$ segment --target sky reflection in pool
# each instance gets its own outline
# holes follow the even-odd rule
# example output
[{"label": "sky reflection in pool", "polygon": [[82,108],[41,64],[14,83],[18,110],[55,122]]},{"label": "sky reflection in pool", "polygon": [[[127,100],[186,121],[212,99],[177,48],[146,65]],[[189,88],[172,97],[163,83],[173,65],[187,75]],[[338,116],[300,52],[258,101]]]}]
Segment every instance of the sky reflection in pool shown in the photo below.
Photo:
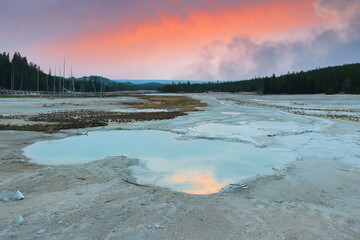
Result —
[{"label": "sky reflection in pool", "polygon": [[268,174],[272,172],[272,167],[282,165],[295,159],[295,154],[285,149],[271,148],[259,148],[243,143],[218,140],[196,139],[177,139],[180,135],[165,131],[145,130],[121,130],[117,131],[90,132],[87,136],[71,137],[59,140],[39,142],[24,148],[24,154],[36,163],[49,165],[86,163],[109,156],[117,156],[124,155],[128,157],[142,160],[146,165],[147,169],[140,166],[130,167],[138,182],[168,187],[174,190],[194,194],[208,194],[217,192],[227,184],[239,182],[245,178],[259,174]]}]

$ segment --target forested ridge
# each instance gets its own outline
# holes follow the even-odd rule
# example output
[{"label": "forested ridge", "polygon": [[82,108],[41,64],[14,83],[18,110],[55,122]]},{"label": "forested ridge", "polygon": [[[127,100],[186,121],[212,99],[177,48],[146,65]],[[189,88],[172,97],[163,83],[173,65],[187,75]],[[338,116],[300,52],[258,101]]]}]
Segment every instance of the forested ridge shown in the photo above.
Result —
[{"label": "forested ridge", "polygon": [[315,94],[319,93],[334,94],[339,93],[360,94],[360,63],[355,64],[349,64],[340,66],[321,68],[305,72],[289,73],[285,75],[279,76],[274,75],[270,77],[256,78],[249,80],[225,82],[215,82],[197,83],[193,84],[189,82],[187,83],[178,83],[168,84],[158,90],[165,92],[206,92],[210,91],[219,92],[258,92],[262,94]]},{"label": "forested ridge", "polygon": [[109,79],[97,76],[93,76],[76,78],[65,78],[62,76],[56,76],[52,74],[50,70],[47,74],[37,65],[28,61],[26,57],[23,57],[16,51],[11,59],[9,53],[3,52],[5,53],[0,53],[0,90],[10,90],[12,89],[18,91],[37,91],[51,93],[66,93],[73,92],[73,88],[77,92],[104,92],[123,91],[146,90],[155,90],[160,85],[153,83],[143,84],[121,83],[109,80]]},{"label": "forested ridge", "polygon": [[262,94],[310,94],[323,93],[332,94],[339,93],[360,94],[360,63],[331,67],[319,68],[305,72],[295,72],[280,76],[276,76],[256,78],[250,80],[236,81],[193,83],[174,83],[160,86],[156,83],[141,84],[121,83],[97,76],[84,77],[78,78],[65,78],[61,76],[54,76],[50,70],[46,73],[37,65],[28,61],[26,57],[22,57],[17,51],[10,60],[10,54],[5,52],[0,55],[0,89],[27,91],[38,91],[51,93],[55,93],[80,92],[108,92],[124,90],[128,91],[137,90],[152,90],[156,89],[163,92],[207,92],[211,91],[218,92],[258,92]]},{"label": "forested ridge", "polygon": [[[0,88],[2,89],[26,91],[39,91],[53,93],[59,93],[71,92],[73,89],[73,84],[76,91],[91,92],[95,89],[101,90],[101,82],[94,77],[81,81],[76,80],[72,78],[67,78],[52,75],[51,71],[49,69],[49,73],[44,73],[39,66],[33,63],[29,63],[26,57],[23,57],[16,51],[11,59],[9,53],[5,53],[0,54]],[[103,86],[104,91],[109,90],[109,86]],[[13,88],[11,85],[13,79]]]}]

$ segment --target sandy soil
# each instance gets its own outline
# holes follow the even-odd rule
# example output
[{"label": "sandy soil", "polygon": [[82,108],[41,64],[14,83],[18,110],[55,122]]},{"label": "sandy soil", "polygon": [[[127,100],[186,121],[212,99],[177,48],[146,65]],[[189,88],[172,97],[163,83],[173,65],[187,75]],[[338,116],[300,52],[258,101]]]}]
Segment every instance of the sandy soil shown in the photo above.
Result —
[{"label": "sandy soil", "polygon": [[[203,196],[180,193],[154,186],[145,187],[137,186],[124,182],[123,178],[132,179],[126,167],[137,164],[137,160],[120,157],[108,158],[78,166],[43,166],[32,164],[22,153],[21,148],[37,141],[61,138],[71,135],[73,131],[70,130],[55,134],[21,131],[0,131],[0,190],[20,191],[25,195],[25,200],[4,202],[0,200],[0,239],[231,239],[360,239],[360,172],[358,168],[330,158],[325,162],[323,158],[306,161],[298,160],[277,175],[261,178],[249,185],[249,189],[232,189],[215,194]],[[47,112],[43,104],[53,104],[56,109],[66,110],[83,109],[102,109],[113,110],[119,106],[109,104],[122,99],[83,99],[74,100],[60,99],[56,100],[42,99],[0,104],[1,114],[23,114],[25,110],[31,114]],[[14,224],[15,219],[20,215],[24,217],[24,221],[21,225]],[[122,125],[114,123],[100,129],[116,128]],[[60,104],[69,100],[71,104]]]}]

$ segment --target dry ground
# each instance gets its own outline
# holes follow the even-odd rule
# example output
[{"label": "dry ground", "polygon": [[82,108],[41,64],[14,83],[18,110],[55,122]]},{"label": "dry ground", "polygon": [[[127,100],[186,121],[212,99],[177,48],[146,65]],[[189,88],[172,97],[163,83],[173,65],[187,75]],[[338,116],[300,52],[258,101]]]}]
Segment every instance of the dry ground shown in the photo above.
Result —
[{"label": "dry ground", "polygon": [[[107,126],[110,122],[125,123],[139,121],[146,121],[170,119],[185,115],[190,111],[196,111],[196,107],[203,107],[207,105],[198,100],[182,96],[167,96],[145,95],[120,95],[116,98],[126,97],[135,99],[132,101],[105,103],[113,106],[113,110],[120,106],[126,106],[138,109],[159,109],[168,111],[148,112],[118,112],[102,110],[96,110],[87,108],[81,109],[85,104],[80,103],[76,103],[79,99],[78,97],[70,98],[71,102],[67,103],[51,103],[52,97],[49,104],[45,103],[42,107],[49,110],[43,113],[23,114],[1,114],[0,112],[0,130],[33,131],[51,132],[56,132],[67,129],[77,129],[94,127]],[[78,106],[80,109],[53,111],[59,105],[66,109],[67,105]],[[98,98],[100,103],[103,98]],[[44,98],[44,96],[40,96],[37,98]],[[65,99],[62,97],[56,100]],[[5,122],[1,120],[9,120]],[[111,98],[109,95],[107,99]],[[12,120],[19,120],[17,121],[10,121]],[[21,124],[18,123],[20,119]]]},{"label": "dry ground", "polygon": [[[360,238],[360,174],[359,170],[335,160],[329,160],[325,166],[320,158],[311,162],[299,160],[273,176],[259,179],[246,189],[231,189],[221,193],[204,196],[190,195],[154,186],[146,187],[136,186],[123,181],[123,177],[132,180],[126,167],[137,164],[137,160],[120,157],[107,158],[84,165],[51,167],[32,164],[22,153],[21,148],[37,141],[62,138],[68,136],[69,132],[51,134],[42,132],[16,131],[0,131],[0,190],[22,191],[26,199],[20,201],[6,202],[0,201],[0,239],[163,239],[354,239]],[[20,109],[32,109],[28,114],[36,116],[50,112],[83,110],[84,109],[109,111],[123,102],[121,98],[107,98],[109,99],[47,100],[29,103],[25,106],[7,104],[14,110],[2,106],[2,115],[13,115]],[[24,222],[17,226],[13,221],[20,215],[24,216]],[[43,103],[54,104],[53,109],[44,111]],[[150,102],[147,107],[160,108]],[[60,105],[64,101],[71,101],[72,105],[66,104]],[[158,103],[164,97],[154,97]],[[148,97],[141,97],[141,101],[148,101]],[[104,129],[110,129],[115,126],[111,124]],[[36,233],[42,229],[46,229],[44,233]],[[126,101],[138,102],[137,98]],[[13,124],[23,124],[14,120]],[[20,110],[22,116],[25,110]],[[177,103],[175,109],[180,107]]]}]

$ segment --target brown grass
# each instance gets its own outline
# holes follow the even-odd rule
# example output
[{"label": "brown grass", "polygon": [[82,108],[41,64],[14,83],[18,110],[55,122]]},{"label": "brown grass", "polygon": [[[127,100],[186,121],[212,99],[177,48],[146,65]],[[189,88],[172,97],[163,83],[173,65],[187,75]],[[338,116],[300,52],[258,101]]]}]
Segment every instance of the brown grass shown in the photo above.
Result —
[{"label": "brown grass", "polygon": [[21,115],[23,116],[14,116],[14,118],[35,122],[42,122],[41,124],[17,125],[0,125],[0,130],[36,131],[47,132],[51,133],[66,129],[77,129],[94,127],[107,126],[110,121],[120,123],[142,121],[163,120],[177,118],[175,117],[186,115],[186,113],[181,111],[163,112],[152,112],[148,113],[144,112],[126,113],[112,112],[88,110],[79,110],[75,111],[62,111],[31,116]]},{"label": "brown grass", "polygon": [[182,96],[174,96],[154,95],[135,95],[134,97],[140,98],[141,99],[146,101],[143,103],[134,104],[133,107],[140,109],[156,109],[160,108],[165,109],[177,109],[183,111],[196,111],[198,106],[199,107],[204,107],[208,105],[204,103],[203,103],[199,100],[188,97]]},{"label": "brown grass", "polygon": [[[143,100],[143,103],[135,102],[124,102],[124,104],[129,105],[134,108],[143,109],[168,109],[168,112],[137,112],[129,113],[113,112],[90,110],[61,111],[34,115],[20,115],[4,116],[0,115],[0,119],[21,119],[28,121],[35,122],[35,124],[22,125],[0,124],[0,130],[38,131],[51,133],[66,129],[77,129],[93,127],[105,126],[112,122],[124,123],[128,122],[145,121],[172,119],[181,116],[186,115],[188,111],[196,111],[198,107],[203,107],[208,105],[190,97],[180,96],[145,95],[137,94],[117,94],[116,96],[134,97]],[[37,97],[44,97],[44,95],[42,96],[38,95]]]}]

